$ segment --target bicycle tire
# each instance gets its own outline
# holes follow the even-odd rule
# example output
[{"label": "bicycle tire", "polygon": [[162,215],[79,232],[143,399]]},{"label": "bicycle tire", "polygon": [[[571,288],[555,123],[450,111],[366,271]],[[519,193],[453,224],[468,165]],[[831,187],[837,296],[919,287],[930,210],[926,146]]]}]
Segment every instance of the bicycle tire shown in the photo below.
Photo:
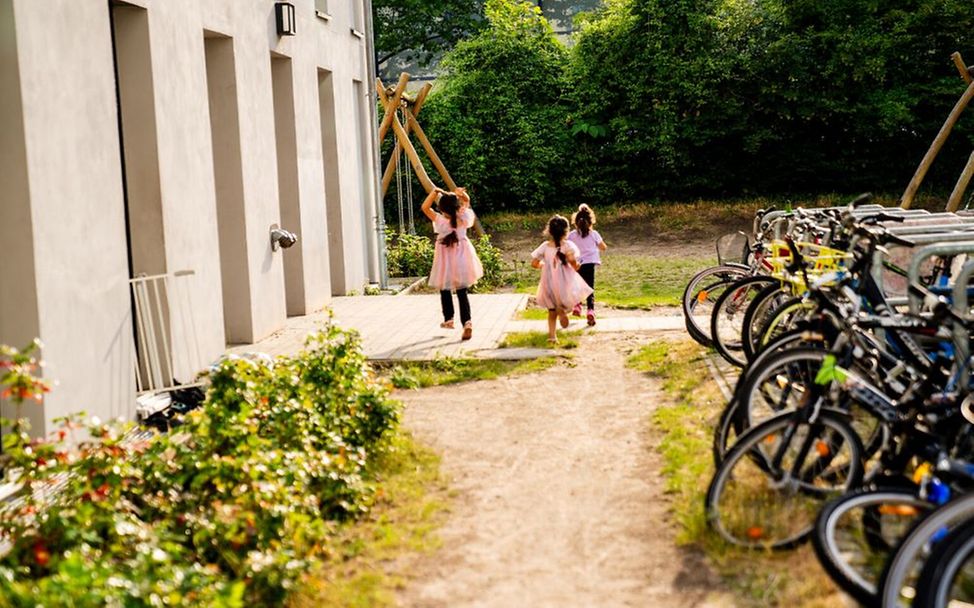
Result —
[{"label": "bicycle tire", "polygon": [[[814,423],[797,423],[793,413],[783,414],[758,425],[740,437],[713,476],[705,498],[705,509],[708,525],[729,543],[743,548],[781,550],[791,548],[805,541],[814,529],[816,515],[821,504],[839,494],[843,494],[858,486],[862,478],[861,445],[857,434],[838,414],[822,410]],[[794,431],[786,443],[773,449],[782,453],[800,441],[798,455],[788,467],[802,472],[802,478],[780,479],[771,483],[767,480],[776,474],[761,447],[771,449],[776,436],[793,427]],[[816,480],[827,476],[837,459],[833,448],[838,442],[838,448],[847,447],[846,465],[837,465],[846,471],[844,483],[830,488],[815,487]],[[736,496],[732,495],[722,517],[721,502],[732,483],[744,485],[745,480],[753,479],[764,495],[755,497],[753,488],[742,488],[748,502],[735,503]],[[775,510],[787,511],[776,522],[768,522],[763,515]],[[805,500],[793,510],[789,500],[800,494]],[[727,524],[737,512],[744,520],[741,526]],[[807,523],[799,521],[798,513],[805,512]],[[823,453],[818,447],[824,443],[830,454]],[[826,468],[817,470],[816,457]],[[788,528],[779,534],[773,527]],[[813,442],[817,446],[814,455],[810,449]]]},{"label": "bicycle tire", "polygon": [[923,553],[931,541],[942,535],[942,531],[953,529],[974,517],[974,494],[965,494],[932,511],[915,525],[899,545],[884,568],[880,581],[879,605],[891,608],[901,606],[909,606],[912,602],[903,598],[903,589],[911,589],[915,593],[915,584],[921,573],[925,560]]},{"label": "bicycle tire", "polygon": [[952,605],[971,605],[974,601],[974,597],[954,601],[950,599],[951,591],[955,586],[956,577],[964,570],[964,565],[974,558],[974,520],[970,520],[953,530],[939,543],[935,547],[925,562],[916,586],[916,593],[913,606],[922,606],[926,608],[946,608]]},{"label": "bicycle tire", "polygon": [[742,322],[742,331],[741,342],[745,359],[749,363],[753,360],[756,354],[756,341],[763,332],[761,331],[773,313],[783,302],[791,299],[790,295],[784,290],[780,284],[771,284],[761,290],[750,303],[745,312]]},{"label": "bicycle tire", "polygon": [[782,303],[778,307],[765,322],[754,342],[755,358],[779,336],[790,332],[800,323],[807,318],[809,313],[817,312],[817,306],[813,303],[807,301],[800,297],[794,297]]},{"label": "bicycle tire", "polygon": [[[876,605],[878,601],[878,586],[883,567],[895,547],[915,520],[933,509],[933,505],[917,496],[917,487],[887,487],[855,491],[831,501],[824,506],[817,519],[812,541],[815,552],[823,568],[840,588],[862,604],[868,606]],[[847,522],[857,509],[863,509],[861,543],[852,543],[840,529],[844,524],[857,522]],[[899,528],[887,531],[897,535],[892,544],[883,535],[884,530],[878,528],[882,516],[890,516]],[[861,563],[856,563],[856,557],[861,558]],[[854,536],[859,530],[852,530]]]},{"label": "bicycle tire", "polygon": [[[681,302],[686,328],[692,339],[704,346],[712,346],[712,341],[709,334],[709,320],[711,309],[707,308],[730,283],[749,274],[749,269],[732,265],[720,265],[703,270],[692,277],[685,288]],[[697,320],[696,315],[706,319],[706,326],[701,326]],[[703,311],[703,314],[694,315],[698,308]]]},{"label": "bicycle tire", "polygon": [[746,360],[743,355],[740,324],[747,307],[760,290],[767,284],[776,283],[777,279],[768,276],[754,275],[740,280],[727,287],[716,301],[711,317],[711,338],[715,349],[726,361],[738,367],[744,367]]}]

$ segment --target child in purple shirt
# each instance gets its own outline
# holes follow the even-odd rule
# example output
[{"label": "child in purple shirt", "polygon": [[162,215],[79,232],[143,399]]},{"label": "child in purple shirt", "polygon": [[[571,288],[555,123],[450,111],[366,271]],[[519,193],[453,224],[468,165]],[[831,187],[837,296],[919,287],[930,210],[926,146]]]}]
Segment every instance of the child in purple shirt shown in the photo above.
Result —
[{"label": "child in purple shirt", "polygon": [[[607,249],[607,245],[598,232],[594,228],[596,221],[595,212],[587,205],[582,203],[571,219],[575,227],[568,236],[568,240],[576,245],[580,253],[578,260],[579,264],[578,272],[584,280],[593,290],[586,300],[587,306],[587,323],[590,327],[595,325],[594,302],[595,272],[596,266],[601,264],[601,253]],[[573,313],[576,317],[581,315],[581,301],[574,306]]]}]

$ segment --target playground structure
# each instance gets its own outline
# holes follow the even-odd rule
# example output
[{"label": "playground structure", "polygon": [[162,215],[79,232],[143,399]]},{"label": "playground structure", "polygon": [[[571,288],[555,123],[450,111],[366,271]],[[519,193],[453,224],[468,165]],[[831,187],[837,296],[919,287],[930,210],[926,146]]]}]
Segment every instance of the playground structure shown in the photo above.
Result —
[{"label": "playground structure", "polygon": [[[963,94],[956,104],[922,160],[901,199],[901,208],[910,210],[916,194],[928,171],[944,145],[963,112],[974,98],[974,66],[967,66],[959,52],[955,52],[951,57],[967,87]],[[948,200],[946,212],[957,212],[966,192],[974,175],[974,153],[973,151]]]},{"label": "playground structure", "polygon": [[410,137],[415,135],[433,166],[439,174],[447,190],[454,190],[457,186],[449,172],[430,142],[417,118],[432,87],[431,83],[426,83],[414,96],[407,93],[406,88],[410,80],[410,75],[404,72],[395,87],[388,87],[377,78],[377,90],[379,102],[384,109],[384,115],[378,131],[378,137],[380,149],[390,131],[394,134],[395,143],[381,180],[381,196],[384,201],[393,179],[397,181],[397,196],[400,231],[415,232],[414,215],[414,204],[412,192],[412,178],[414,174],[427,194],[434,189],[434,185]]}]

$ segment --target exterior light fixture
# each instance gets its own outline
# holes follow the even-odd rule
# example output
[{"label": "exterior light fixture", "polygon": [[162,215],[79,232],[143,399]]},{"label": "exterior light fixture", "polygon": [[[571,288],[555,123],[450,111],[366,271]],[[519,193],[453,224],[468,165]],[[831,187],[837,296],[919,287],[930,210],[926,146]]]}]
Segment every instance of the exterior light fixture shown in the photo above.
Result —
[{"label": "exterior light fixture", "polygon": [[275,8],[277,31],[279,36],[295,36],[296,30],[295,5],[289,1],[280,1],[275,4]]}]

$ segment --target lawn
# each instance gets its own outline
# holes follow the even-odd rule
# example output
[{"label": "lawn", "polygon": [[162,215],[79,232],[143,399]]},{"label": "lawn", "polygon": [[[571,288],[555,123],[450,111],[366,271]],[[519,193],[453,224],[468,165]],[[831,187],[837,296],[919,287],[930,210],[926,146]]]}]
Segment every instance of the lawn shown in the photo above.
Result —
[{"label": "lawn", "polygon": [[442,358],[431,361],[405,361],[384,366],[380,371],[381,376],[387,379],[396,389],[418,389],[473,381],[490,380],[503,376],[513,376],[527,374],[545,370],[557,364],[559,359],[552,357],[541,357],[533,359],[509,361],[489,359]]},{"label": "lawn", "polygon": [[658,448],[664,460],[663,474],[666,478],[668,491],[673,497],[673,515],[680,527],[678,542],[701,548],[722,577],[740,593],[739,598],[747,606],[787,606],[820,607],[843,605],[844,601],[828,576],[819,566],[811,546],[807,544],[794,551],[772,553],[748,552],[727,545],[708,529],[703,506],[703,498],[713,471],[711,440],[713,425],[721,411],[724,401],[706,366],[707,351],[690,340],[674,341],[653,341],[629,358],[628,366],[660,379],[667,401],[654,412],[652,423],[660,436]]}]

